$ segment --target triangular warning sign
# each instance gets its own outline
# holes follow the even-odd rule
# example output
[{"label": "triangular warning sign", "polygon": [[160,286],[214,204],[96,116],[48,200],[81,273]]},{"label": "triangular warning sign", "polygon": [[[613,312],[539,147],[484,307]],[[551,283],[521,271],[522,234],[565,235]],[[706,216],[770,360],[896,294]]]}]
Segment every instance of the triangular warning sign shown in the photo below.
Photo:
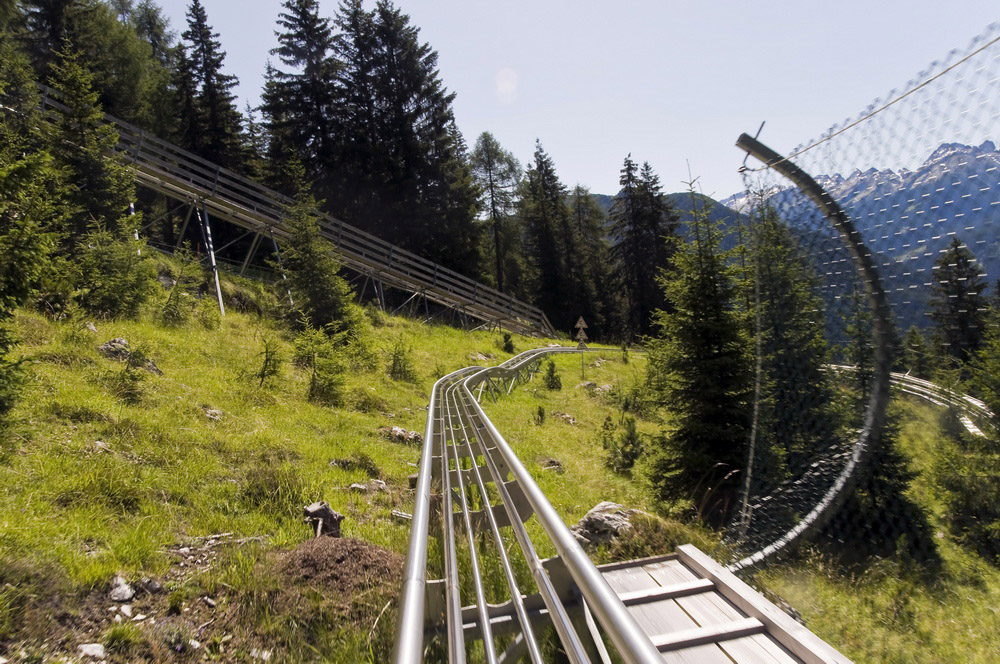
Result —
[{"label": "triangular warning sign", "polygon": [[588,328],[587,324],[582,316],[580,316],[575,326],[575,328],[580,329],[584,329]]}]

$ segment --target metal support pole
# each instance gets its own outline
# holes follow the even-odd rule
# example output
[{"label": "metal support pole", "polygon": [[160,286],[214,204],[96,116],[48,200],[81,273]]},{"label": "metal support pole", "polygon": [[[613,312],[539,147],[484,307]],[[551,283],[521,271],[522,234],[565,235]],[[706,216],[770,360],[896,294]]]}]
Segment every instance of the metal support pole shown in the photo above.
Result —
[{"label": "metal support pole", "polygon": [[[270,226],[268,229],[277,261],[280,269],[282,264],[280,253],[276,239],[273,233],[273,230]],[[286,282],[286,294],[289,300],[290,306],[294,307],[294,303],[290,289],[287,284],[287,276],[282,267],[281,272],[282,281]]]},{"label": "metal support pole", "polygon": [[205,242],[206,249],[209,257],[210,265],[213,275],[216,291],[219,308],[221,316],[225,316],[225,311],[218,272],[218,268],[213,247],[211,231],[207,209],[207,207],[203,202],[201,213],[199,213],[199,220],[201,224]]},{"label": "metal support pole", "polygon": [[259,246],[262,235],[260,233],[256,233],[246,257],[241,266],[240,273],[239,271],[240,277],[244,275],[245,271],[252,259],[255,255]]},{"label": "metal support pole", "polygon": [[175,251],[179,249],[182,243],[187,230],[192,213],[196,208],[196,203],[192,201],[183,223],[175,245]]}]

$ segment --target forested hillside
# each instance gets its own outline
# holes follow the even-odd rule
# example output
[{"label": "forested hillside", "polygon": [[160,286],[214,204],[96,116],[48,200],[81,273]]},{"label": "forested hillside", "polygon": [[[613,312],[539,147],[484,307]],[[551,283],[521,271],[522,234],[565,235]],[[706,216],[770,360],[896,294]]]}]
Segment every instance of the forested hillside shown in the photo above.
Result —
[{"label": "forested hillside", "polygon": [[[754,509],[782,533],[811,509],[866,432],[878,350],[891,354],[895,369],[975,396],[1000,413],[1000,298],[976,252],[994,254],[993,217],[968,218],[927,240],[934,248],[898,252],[931,275],[879,350],[865,287],[829,225],[803,232],[786,213],[794,194],[755,198],[745,214],[733,213],[695,190],[667,195],[654,166],[629,153],[608,168],[620,176],[614,197],[563,182],[541,135],[523,162],[489,133],[463,138],[432,46],[393,1],[345,0],[327,17],[316,0],[284,0],[275,20],[278,41],[258,108],[239,109],[208,2],[191,0],[184,25],[170,26],[153,0],[0,0],[0,664],[73,656],[84,639],[104,644],[112,661],[191,659],[385,662],[406,535],[407,485],[432,380],[467,364],[490,364],[551,340],[447,327],[428,310],[420,322],[388,314],[384,302],[364,303],[320,230],[321,211],[543,309],[563,334],[582,316],[591,339],[607,343],[599,358],[566,356],[494,409],[564,519],[575,520],[600,500],[618,500],[650,513],[632,536],[593,553],[603,559],[660,553],[688,539],[723,556],[737,555]],[[1000,584],[998,430],[984,421],[979,435],[961,433],[955,413],[934,411],[895,395],[869,469],[814,543],[755,580],[801,602],[823,636],[859,659],[910,661],[952,661],[963,645],[974,661],[990,661]],[[285,236],[263,240],[248,278],[206,268],[207,226],[186,223],[194,208],[137,186],[105,112],[208,161],[288,194]],[[324,498],[347,511],[346,540],[308,544],[301,506]],[[243,257],[251,241],[245,230],[212,221],[221,257]],[[863,199],[876,171],[828,181]],[[936,156],[956,170],[969,150],[951,145]],[[113,594],[124,582],[137,598],[126,614]],[[934,165],[906,177],[933,189]],[[42,96],[58,98],[66,111],[42,113]],[[978,164],[994,164],[997,151],[984,143]],[[958,626],[940,617],[951,610],[967,612]],[[791,489],[811,481],[813,493],[801,499]],[[359,564],[346,577],[330,560]]]}]

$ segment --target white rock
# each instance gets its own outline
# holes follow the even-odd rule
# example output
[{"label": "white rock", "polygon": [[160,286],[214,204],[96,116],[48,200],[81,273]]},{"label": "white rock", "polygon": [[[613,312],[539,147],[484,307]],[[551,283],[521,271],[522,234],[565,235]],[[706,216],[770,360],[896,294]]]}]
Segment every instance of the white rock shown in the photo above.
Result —
[{"label": "white rock", "polygon": [[126,582],[124,578],[119,575],[114,578],[110,595],[110,600],[118,602],[126,602],[132,599],[135,595],[135,590]]},{"label": "white rock", "polygon": [[188,645],[193,649],[197,649],[201,647],[201,643],[196,640],[192,639],[188,640]]},{"label": "white rock", "polygon": [[121,607],[121,613],[125,615],[127,617],[132,617],[132,609],[131,605],[127,604],[126,604]]},{"label": "white rock", "polygon": [[103,659],[106,655],[104,646],[99,643],[91,643],[89,644],[83,644],[78,647],[78,653],[80,657],[87,657],[97,659]]},{"label": "white rock", "polygon": [[146,619],[148,617],[144,614],[139,614],[132,618],[133,622],[140,622]]},{"label": "white rock", "polygon": [[0,657],[0,664],[8,664],[8,662],[9,660],[1,656]]},{"label": "white rock", "polygon": [[122,615],[117,613],[114,617],[114,621],[116,624],[120,624],[123,620]]}]

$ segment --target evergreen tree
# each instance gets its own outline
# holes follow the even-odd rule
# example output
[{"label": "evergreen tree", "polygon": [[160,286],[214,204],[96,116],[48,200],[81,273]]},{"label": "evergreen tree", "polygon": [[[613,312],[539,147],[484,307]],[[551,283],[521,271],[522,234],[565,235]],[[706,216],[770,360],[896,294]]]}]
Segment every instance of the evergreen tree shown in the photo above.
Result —
[{"label": "evergreen tree", "polygon": [[617,296],[620,290],[610,270],[610,247],[607,238],[606,216],[588,189],[578,184],[569,194],[568,204],[575,233],[579,236],[580,262],[585,282],[592,285],[593,302],[590,308],[592,318],[586,318],[593,339],[620,340],[625,337],[621,321],[620,306]]},{"label": "evergreen tree", "polygon": [[292,232],[281,254],[281,267],[287,276],[293,300],[300,313],[296,318],[304,318],[312,327],[326,330],[332,334],[343,334],[346,339],[358,332],[363,316],[359,306],[353,300],[354,295],[350,286],[339,273],[341,266],[332,253],[332,245],[320,236],[319,218],[317,214],[319,206],[304,178],[304,169],[294,161],[290,166],[289,180],[295,182],[297,190],[294,204],[288,211],[286,223]]},{"label": "evergreen tree", "polygon": [[658,310],[653,317],[659,334],[649,344],[648,383],[653,393],[673,415],[673,425],[661,439],[651,479],[660,500],[693,499],[702,518],[713,524],[723,523],[735,500],[739,481],[738,470],[745,465],[750,423],[751,367],[741,318],[734,305],[737,294],[735,271],[720,251],[720,232],[703,211],[694,210],[688,241],[678,246],[670,269],[661,268],[659,278],[670,311]]},{"label": "evergreen tree", "polygon": [[[289,159],[296,159],[307,168],[306,176],[311,181],[318,181],[333,158],[337,131],[334,126],[335,82],[339,65],[332,55],[334,38],[329,19],[319,17],[318,0],[285,0],[277,22],[281,29],[277,34],[279,45],[271,51],[289,70],[282,70],[269,66],[261,107],[268,136],[268,156],[273,173],[284,173]],[[289,183],[275,182],[280,188],[287,188]]]},{"label": "evergreen tree", "polygon": [[494,282],[499,291],[512,292],[506,277],[509,268],[515,266],[509,265],[519,252],[519,246],[509,228],[514,210],[516,189],[521,175],[521,167],[514,155],[503,148],[492,134],[484,131],[477,140],[471,156],[471,167],[482,195],[480,206],[490,226],[491,250],[494,266]]},{"label": "evergreen tree", "polygon": [[519,216],[525,228],[527,251],[535,273],[535,301],[551,318],[555,327],[569,331],[579,316],[596,318],[594,306],[596,296],[593,282],[587,280],[580,249],[580,240],[567,204],[567,191],[557,176],[551,157],[546,153],[539,140],[536,144],[533,164],[529,167],[522,182],[519,205]]},{"label": "evergreen tree", "polygon": [[13,111],[0,114],[0,255],[3,259],[0,263],[0,428],[17,398],[21,384],[21,363],[9,359],[16,342],[9,324],[16,308],[27,303],[39,285],[42,275],[48,268],[55,241],[53,229],[62,222],[54,191],[58,185],[58,175],[38,129],[43,124],[38,107],[37,89],[27,60],[19,51],[0,23],[0,93],[4,98],[4,105]]},{"label": "evergreen tree", "polygon": [[59,61],[53,65],[53,87],[62,93],[67,110],[59,115],[51,146],[52,153],[63,174],[65,184],[63,196],[69,218],[65,239],[68,251],[73,252],[87,232],[98,226],[117,232],[125,232],[130,223],[126,218],[126,212],[134,199],[134,188],[131,175],[124,166],[114,158],[109,158],[118,142],[118,136],[114,128],[103,122],[103,115],[89,70],[83,65],[81,55],[67,48],[62,51]]},{"label": "evergreen tree", "polygon": [[783,468],[800,473],[804,466],[835,443],[839,429],[833,390],[825,366],[829,362],[830,352],[824,334],[824,306],[818,295],[818,280],[807,258],[799,249],[790,231],[770,208],[761,207],[753,232],[752,251],[755,273],[752,285],[754,292],[748,299],[760,310],[753,312],[760,324],[758,345],[761,387],[759,396],[755,473],[758,479],[773,482],[782,478]]},{"label": "evergreen tree", "polygon": [[192,119],[194,126],[188,138],[192,141],[186,146],[195,153],[217,164],[236,170],[241,170],[245,158],[242,135],[242,118],[235,105],[235,97],[232,90],[237,84],[236,77],[223,73],[225,54],[218,40],[218,36],[208,23],[207,15],[200,0],[192,0],[187,12],[188,29],[181,34],[186,44],[187,63],[195,90]]},{"label": "evergreen tree", "polygon": [[155,275],[153,265],[143,254],[143,243],[136,238],[141,216],[126,213],[134,197],[133,177],[113,153],[118,137],[113,127],[105,124],[90,73],[83,65],[78,54],[64,50],[53,69],[54,81],[67,108],[59,117],[51,145],[51,151],[61,175],[62,203],[69,218],[62,239],[63,248],[58,258],[65,262],[53,272],[70,274],[75,299],[88,311],[110,317],[135,317],[152,292]]},{"label": "evergreen tree", "polygon": [[972,253],[956,236],[935,263],[931,298],[929,304],[930,316],[936,325],[937,339],[946,354],[961,365],[967,364],[979,347],[983,336],[983,310],[987,307],[981,295],[987,284],[983,277],[981,268]]},{"label": "evergreen tree", "polygon": [[[102,107],[109,113],[144,128],[160,132],[168,129],[170,120],[168,97],[169,72],[166,64],[155,57],[153,47],[131,23],[138,10],[129,3],[121,3],[117,10],[95,0],[31,0],[24,3],[26,44],[40,77],[44,80],[51,78],[59,53],[68,47],[79,53],[91,72],[92,83]],[[152,9],[147,6],[144,10],[146,20],[153,14]]]},{"label": "evergreen tree", "polygon": [[667,239],[675,235],[678,218],[663,194],[658,178],[647,162],[639,169],[629,154],[625,159],[620,178],[621,190],[612,205],[610,213],[611,229],[614,241],[613,254],[616,272],[623,288],[628,330],[632,336],[643,334],[649,329],[651,312],[664,306],[663,295],[656,283],[657,272],[667,265],[669,257]]},{"label": "evergreen tree", "polygon": [[455,126],[452,109],[454,95],[445,89],[437,69],[437,55],[428,44],[420,42],[418,29],[390,1],[381,0],[370,13],[364,9],[360,0],[345,0],[334,21],[341,32],[335,39],[334,56],[342,65],[337,83],[338,109],[335,123],[340,132],[336,157],[328,167],[324,191],[330,192],[332,210],[348,221],[437,262],[472,275],[479,272],[479,240],[475,217],[478,196],[459,133]]},{"label": "evergreen tree", "polygon": [[923,379],[929,379],[934,371],[933,355],[932,351],[923,332],[917,326],[911,326],[904,336],[902,343],[901,364],[900,368],[911,376]]}]

